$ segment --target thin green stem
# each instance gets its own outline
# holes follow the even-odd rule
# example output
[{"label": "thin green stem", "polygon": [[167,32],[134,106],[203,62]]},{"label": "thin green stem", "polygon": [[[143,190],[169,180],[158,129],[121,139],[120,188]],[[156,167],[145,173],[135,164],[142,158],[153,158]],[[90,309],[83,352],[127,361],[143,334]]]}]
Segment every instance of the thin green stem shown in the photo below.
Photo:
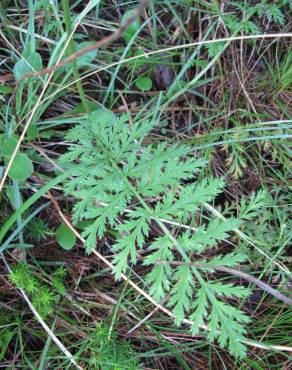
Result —
[{"label": "thin green stem", "polygon": [[[13,191],[14,203],[15,209],[17,209],[21,207],[22,203],[22,199],[21,194],[19,189],[19,185],[17,181],[13,181]],[[22,218],[21,215],[18,215],[17,217],[18,235],[19,242],[22,246],[24,243],[24,241],[23,234],[21,226],[22,222]],[[26,250],[21,248],[20,249],[20,259],[23,261],[27,260],[26,259]]]}]

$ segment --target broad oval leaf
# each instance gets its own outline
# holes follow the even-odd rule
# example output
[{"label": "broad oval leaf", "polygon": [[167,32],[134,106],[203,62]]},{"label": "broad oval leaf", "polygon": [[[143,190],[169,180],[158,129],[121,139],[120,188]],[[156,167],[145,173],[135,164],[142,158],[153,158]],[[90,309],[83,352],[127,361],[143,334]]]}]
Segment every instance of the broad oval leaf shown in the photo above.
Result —
[{"label": "broad oval leaf", "polygon": [[[98,50],[97,52],[97,48],[94,49],[83,55],[79,58],[77,60],[77,64],[79,67],[86,66],[92,62],[97,56]],[[77,50],[80,50],[84,48],[95,44],[96,43],[91,41],[88,41],[78,44]]]},{"label": "broad oval leaf", "polygon": [[16,61],[18,62],[14,65],[13,72],[14,76],[16,80],[17,82],[27,74],[34,71],[38,71],[42,69],[42,59],[40,54],[36,52],[31,52],[28,54],[27,52],[22,53],[26,55],[25,59],[23,56],[20,60]]},{"label": "broad oval leaf", "polygon": [[[129,25],[129,26],[123,33],[122,35],[124,39],[127,43],[131,40],[133,36],[139,29],[141,25],[141,23],[138,17]],[[123,14],[121,21],[121,24],[124,24],[128,18],[132,15],[132,10],[129,10]]]},{"label": "broad oval leaf", "polygon": [[66,224],[63,223],[57,228],[56,233],[56,239],[58,243],[63,249],[67,250],[71,250],[74,246],[76,243],[76,237],[74,233],[72,231]]},{"label": "broad oval leaf", "polygon": [[30,177],[33,172],[33,166],[32,162],[28,157],[27,155],[22,153],[18,153],[16,156],[10,169],[8,175],[11,179],[17,181],[21,181],[25,180],[29,177]]},{"label": "broad oval leaf", "polygon": [[0,94],[9,94],[13,93],[14,89],[11,87],[6,85],[2,85],[1,87],[0,85]]},{"label": "broad oval leaf", "polygon": [[102,121],[110,125],[112,125],[116,124],[117,120],[117,116],[110,110],[104,108],[100,108],[100,109],[95,110],[90,113],[90,117],[92,121],[96,120],[96,122],[101,121]]},{"label": "broad oval leaf", "polygon": [[141,49],[137,49],[134,54],[134,57],[141,56],[138,58],[133,60],[132,62],[134,66],[134,68],[138,68],[148,63],[149,63],[149,58],[147,58],[144,54],[146,53],[142,50]]},{"label": "broad oval leaf", "polygon": [[17,204],[15,198],[13,187],[14,186],[8,185],[6,188],[6,195],[8,198],[11,204],[15,209],[17,208]]},{"label": "broad oval leaf", "polygon": [[13,153],[18,141],[18,137],[15,135],[7,139],[5,137],[4,140],[2,150],[2,154],[5,159],[9,158],[12,154]]},{"label": "broad oval leaf", "polygon": [[27,141],[31,141],[35,139],[39,136],[39,131],[37,126],[35,125],[30,125],[27,131],[27,134],[25,140]]}]

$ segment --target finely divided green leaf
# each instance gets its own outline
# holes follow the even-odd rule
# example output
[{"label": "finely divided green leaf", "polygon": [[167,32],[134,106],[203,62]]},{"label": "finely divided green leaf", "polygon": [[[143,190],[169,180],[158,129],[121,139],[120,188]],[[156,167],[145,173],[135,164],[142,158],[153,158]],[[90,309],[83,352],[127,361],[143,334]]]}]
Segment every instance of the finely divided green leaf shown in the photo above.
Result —
[{"label": "finely divided green leaf", "polygon": [[[228,238],[239,228],[241,219],[232,217],[226,219],[198,217],[202,224],[188,229],[189,222],[196,220],[196,213],[204,207],[204,203],[213,201],[223,190],[224,183],[223,179],[205,178],[199,182],[196,175],[205,166],[206,162],[193,156],[191,147],[163,142],[147,144],[145,139],[155,126],[152,122],[140,122],[128,123],[128,115],[116,116],[105,110],[96,110],[90,115],[89,120],[81,123],[70,130],[66,138],[74,143],[63,157],[63,161],[71,166],[71,179],[65,183],[65,191],[76,199],[73,218],[75,224],[85,221],[91,221],[84,229],[82,234],[86,241],[87,253],[96,247],[97,236],[102,239],[108,229],[115,239],[111,244],[115,275],[117,279],[131,267],[136,265],[139,258],[148,270],[146,278],[151,296],[159,302],[169,294],[168,306],[172,307],[176,324],[180,324],[189,313],[194,323],[191,330],[194,334],[198,332],[202,324],[206,323],[210,329],[207,336],[211,341],[218,339],[220,346],[228,346],[232,353],[240,356],[244,356],[244,346],[238,343],[239,338],[243,338],[245,331],[244,326],[248,321],[247,317],[229,301],[243,299],[250,293],[249,289],[228,283],[220,283],[209,275],[215,271],[212,266],[232,266],[242,263],[247,257],[233,252],[204,260],[195,260],[198,253],[202,254],[205,250],[213,248],[221,241]],[[260,207],[261,197],[252,195],[250,206],[244,199],[241,206],[244,218],[248,219],[254,215],[256,208]],[[150,231],[152,227],[159,236],[149,241]],[[193,260],[201,267],[196,268],[190,265]],[[173,265],[179,257],[181,263],[178,267]],[[195,293],[196,297],[192,304]]]}]

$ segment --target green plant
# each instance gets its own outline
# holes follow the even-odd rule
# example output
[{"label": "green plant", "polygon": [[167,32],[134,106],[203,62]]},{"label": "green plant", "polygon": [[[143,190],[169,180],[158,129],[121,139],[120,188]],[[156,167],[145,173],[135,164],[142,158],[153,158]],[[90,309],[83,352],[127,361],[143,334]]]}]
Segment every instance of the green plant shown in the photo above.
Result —
[{"label": "green plant", "polygon": [[59,244],[63,249],[68,250],[72,249],[76,243],[76,237],[74,234],[67,225],[63,223],[57,228],[56,233],[56,239]]},{"label": "green plant", "polygon": [[4,311],[0,310],[1,321],[0,326],[0,361],[3,362],[4,357],[8,347],[9,347],[10,342],[12,341],[15,334],[15,332],[12,328],[6,327],[8,322],[13,318]]},{"label": "green plant", "polygon": [[[222,190],[225,182],[221,179],[207,178],[196,182],[196,174],[205,166],[206,162],[191,155],[191,147],[161,143],[157,145],[144,145],[143,141],[155,125],[149,121],[127,125],[127,114],[118,118],[108,111],[96,111],[90,115],[88,121],[74,127],[67,135],[67,140],[74,143],[63,157],[63,162],[71,165],[71,180],[65,183],[65,192],[75,197],[77,201],[74,207],[73,223],[88,219],[92,221],[83,233],[88,254],[96,245],[96,237],[103,237],[108,226],[115,230],[117,237],[112,249],[114,253],[115,274],[118,279],[127,270],[129,265],[135,265],[143,254],[143,264],[150,267],[146,279],[150,286],[150,292],[156,300],[161,301],[168,293],[170,297],[168,304],[173,310],[176,324],[181,325],[187,313],[191,313],[193,335],[198,332],[206,319],[209,327],[208,338],[212,341],[217,337],[221,346],[227,346],[234,355],[244,356],[245,348],[241,341],[245,333],[244,324],[250,321],[245,314],[227,301],[232,297],[243,298],[249,294],[250,290],[244,287],[218,281],[211,278],[212,269],[207,266],[232,266],[244,261],[246,257],[241,254],[230,253],[223,256],[215,256],[207,261],[201,257],[205,251],[215,249],[217,244],[240,226],[241,219],[232,217],[225,220],[199,216],[205,202],[211,202]],[[158,225],[161,235],[154,240],[147,241],[152,221]],[[184,224],[194,225],[196,218],[199,223],[195,231]],[[178,258],[183,265],[175,267],[175,262]],[[200,263],[201,268],[192,266],[192,262]],[[249,209],[250,213],[254,206],[251,202]]]},{"label": "green plant", "polygon": [[102,322],[96,326],[95,330],[86,346],[90,353],[89,366],[92,368],[101,368],[105,370],[137,370],[139,369],[137,356],[127,342],[118,340],[115,334],[109,338],[109,328]]},{"label": "green plant", "polygon": [[233,32],[241,28],[244,32],[252,34],[256,34],[260,32],[258,25],[258,18],[262,19],[265,21],[272,22],[280,26],[284,25],[286,21],[285,16],[283,13],[283,9],[287,6],[291,7],[291,2],[284,0],[275,1],[271,4],[267,3],[267,1],[261,1],[257,4],[253,5],[249,2],[245,1],[230,2],[230,4],[235,9],[252,17],[252,19],[241,21],[237,15],[231,13],[222,15],[220,9],[216,6],[216,12],[221,15],[227,27]]},{"label": "green plant", "polygon": [[[288,364],[291,323],[288,307],[258,286],[249,297],[240,299],[241,285],[254,284],[227,270],[230,263],[233,271],[258,277],[284,294],[290,287],[284,271],[288,265],[288,248],[291,243],[291,198],[288,193],[291,153],[288,140],[291,127],[291,37],[283,36],[291,31],[291,0],[229,1],[225,2],[196,0],[150,1],[146,9],[116,41],[81,56],[56,70],[49,84],[45,87],[49,73],[20,80],[27,73],[53,66],[74,52],[95,43],[114,32],[139,2],[105,2],[98,0],[84,2],[28,0],[25,9],[22,1],[3,0],[0,4],[0,83],[0,129],[0,179],[22,132],[26,133],[0,195],[0,251],[11,265],[16,257],[29,262],[21,273],[22,266],[14,266],[10,279],[24,289],[28,298],[45,319],[47,325],[71,353],[82,368],[115,369],[138,368],[138,358],[142,368],[156,369],[229,368],[281,369]],[[0,363],[5,368],[55,369],[72,367],[46,330],[42,329],[22,299],[13,289],[5,289],[7,267],[1,263],[2,270],[0,295]],[[90,196],[74,227],[86,237],[88,252],[96,246],[115,264],[115,275],[126,274],[132,284],[113,283],[107,268],[96,268],[95,257],[84,257],[80,241],[77,250],[54,253],[58,243],[66,249],[73,249],[76,240],[69,228],[51,216],[53,205],[45,196],[49,189],[67,218],[78,218],[78,210],[71,213],[71,207]],[[65,147],[64,136],[73,123],[85,127],[89,150],[64,165],[58,160]],[[215,334],[223,346],[226,326],[230,326],[227,345],[242,353],[239,343],[245,334],[244,321],[237,320],[230,306],[237,307],[254,319],[248,326],[248,353],[242,362],[213,343],[212,330],[219,320]],[[127,135],[148,120],[158,122],[157,127],[151,123],[144,139],[129,140],[129,152],[107,158],[98,140],[101,132],[117,136],[104,146],[111,155],[115,142],[125,143]],[[61,180],[72,173],[60,175],[62,169],[66,172],[72,166],[86,169],[72,181],[82,180],[75,193],[63,198]],[[206,158],[210,162],[188,177],[188,170],[171,179],[171,169],[193,158]],[[172,317],[166,315],[131,287],[134,283],[174,313],[177,324],[187,318],[179,328],[174,326]],[[227,177],[224,192],[220,180],[216,180],[221,190],[196,204],[192,200],[213,184],[213,175]],[[88,123],[87,113],[102,106],[117,112],[131,111],[129,122],[104,111],[95,112]],[[147,194],[141,186],[143,180],[155,185],[153,177],[164,178],[172,180]],[[168,68],[174,72],[169,84],[162,84],[156,79]],[[210,44],[205,41],[246,35],[251,38]],[[248,242],[232,232],[232,223],[250,237]],[[49,274],[46,269],[65,264],[71,269],[65,283],[66,270],[61,268]],[[182,198],[188,188],[194,189],[184,210]],[[179,157],[171,167],[171,143],[177,143],[174,151]],[[261,187],[267,189],[267,195],[249,193]],[[217,209],[228,221],[214,218]],[[111,119],[115,130],[101,121]],[[53,315],[42,312],[46,303]],[[190,338],[191,319],[195,336]],[[102,127],[93,136],[96,124]],[[197,41],[203,42],[198,46],[188,45]],[[101,239],[95,237],[101,227]],[[49,235],[45,244],[39,241]],[[133,156],[133,169],[128,163]]]},{"label": "green plant", "polygon": [[[23,289],[31,297],[32,303],[41,316],[46,317],[53,313],[53,309],[54,301],[57,297],[53,295],[53,291],[46,285],[40,282],[40,280],[32,274],[28,266],[25,262],[21,262],[14,266],[9,276],[10,282],[14,284],[19,288]],[[66,274],[64,268],[58,268],[52,276],[52,285],[55,290],[60,294],[64,294],[65,288],[63,283],[63,279]]]},{"label": "green plant", "polygon": [[[15,181],[23,181],[30,177],[33,172],[33,164],[31,160],[26,153],[18,153],[14,161],[8,174],[11,179]],[[14,135],[10,137],[0,137],[1,150],[0,153],[0,161],[3,159],[4,164],[7,164],[17,144],[18,139],[17,135]]]},{"label": "green plant", "polygon": [[[271,190],[271,194],[266,193],[265,207],[254,210],[253,217],[256,219],[255,222],[245,223],[245,229],[249,235],[260,240],[261,245],[265,246],[265,251],[270,251],[271,254],[281,256],[286,247],[291,241],[292,230],[292,225],[288,215],[291,213],[291,197],[289,197],[289,190],[286,191],[278,186],[274,185]],[[251,251],[250,256],[252,260],[261,261],[262,266],[269,265],[269,261],[266,261],[265,258],[256,251]],[[239,245],[241,251],[247,250],[248,247],[243,243]],[[242,202],[241,207],[242,212],[244,215],[244,202]],[[285,260],[285,256],[281,257],[281,259]]]},{"label": "green plant", "polygon": [[46,239],[48,235],[51,235],[52,233],[49,229],[48,224],[40,217],[34,217],[27,225],[25,231],[26,237],[34,242],[38,242],[43,239]]}]

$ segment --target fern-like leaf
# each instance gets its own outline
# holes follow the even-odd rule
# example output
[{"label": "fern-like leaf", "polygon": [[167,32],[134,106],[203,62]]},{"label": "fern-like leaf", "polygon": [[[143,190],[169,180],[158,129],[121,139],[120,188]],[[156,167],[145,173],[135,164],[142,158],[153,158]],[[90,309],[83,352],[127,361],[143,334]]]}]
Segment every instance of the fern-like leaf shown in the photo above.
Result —
[{"label": "fern-like leaf", "polygon": [[[205,165],[205,161],[197,158],[192,153],[190,147],[163,143],[145,145],[144,140],[155,126],[150,122],[127,124],[128,116],[115,117],[111,112],[97,111],[90,114],[88,122],[82,122],[71,130],[66,138],[74,143],[62,159],[71,169],[72,178],[65,183],[65,191],[76,199],[73,218],[75,224],[83,220],[91,220],[83,234],[88,252],[95,248],[97,235],[101,239],[109,228],[114,232],[116,239],[112,246],[114,271],[117,278],[126,273],[129,266],[136,266],[140,252],[145,266],[149,270],[146,276],[150,294],[159,302],[169,294],[168,306],[172,308],[176,324],[180,324],[189,312],[194,323],[191,330],[196,334],[205,321],[210,328],[208,336],[211,341],[217,339],[222,346],[228,345],[231,352],[243,356],[244,350],[241,345],[235,345],[245,332],[244,325],[248,320],[240,310],[233,307],[228,301],[243,298],[250,293],[248,289],[212,280],[209,274],[215,272],[209,266],[231,266],[244,262],[245,256],[233,253],[225,256],[216,256],[207,262],[201,259],[198,264],[202,268],[195,268],[191,263],[196,255],[216,246],[218,242],[229,237],[231,233],[239,228],[241,217],[223,220],[215,218],[196,218],[196,213],[201,210],[205,202],[212,202],[224,187],[224,180],[209,178],[198,181],[197,174]],[[243,220],[252,217],[260,202],[257,198],[252,198],[252,207],[242,202]],[[149,237],[150,231],[154,226],[161,234],[154,240]],[[187,226],[196,219],[204,220],[194,229]]]},{"label": "fern-like leaf", "polygon": [[186,266],[179,266],[174,273],[173,279],[176,281],[172,290],[172,295],[170,300],[169,305],[174,307],[173,312],[175,319],[176,324],[180,325],[185,316],[185,312],[189,312],[191,305],[191,299],[193,294],[194,284],[194,279],[191,270],[190,266],[184,265]]}]

